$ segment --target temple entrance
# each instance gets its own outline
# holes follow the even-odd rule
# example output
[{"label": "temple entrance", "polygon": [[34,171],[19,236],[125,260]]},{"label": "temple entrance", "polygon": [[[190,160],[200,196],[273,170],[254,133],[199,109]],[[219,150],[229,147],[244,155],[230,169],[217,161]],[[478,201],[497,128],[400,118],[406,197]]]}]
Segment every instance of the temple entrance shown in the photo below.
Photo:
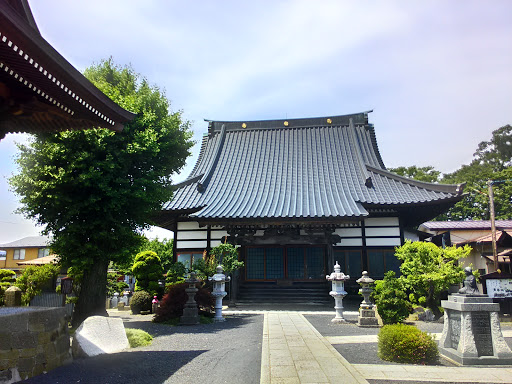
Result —
[{"label": "temple entrance", "polygon": [[325,280],[325,274],[326,254],[324,246],[309,246],[292,245],[288,246],[250,246],[246,248],[245,261],[245,281],[270,281],[283,280],[306,281],[321,281]]}]

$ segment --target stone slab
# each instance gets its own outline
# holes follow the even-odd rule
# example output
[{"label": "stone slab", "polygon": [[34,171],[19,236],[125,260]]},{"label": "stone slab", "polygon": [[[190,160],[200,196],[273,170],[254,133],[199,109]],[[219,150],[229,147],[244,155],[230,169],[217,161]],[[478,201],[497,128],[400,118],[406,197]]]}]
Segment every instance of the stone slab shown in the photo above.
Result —
[{"label": "stone slab", "polygon": [[126,335],[124,326],[121,318],[113,318],[98,316],[90,316],[77,329],[74,336],[72,349],[74,357],[85,356],[94,356],[102,354],[117,353],[129,348],[129,343]]}]

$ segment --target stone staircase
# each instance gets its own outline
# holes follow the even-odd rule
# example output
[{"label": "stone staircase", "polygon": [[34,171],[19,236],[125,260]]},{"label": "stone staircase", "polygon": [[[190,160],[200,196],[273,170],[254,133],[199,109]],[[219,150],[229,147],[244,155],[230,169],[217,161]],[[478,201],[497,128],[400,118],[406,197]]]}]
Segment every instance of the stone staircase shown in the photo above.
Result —
[{"label": "stone staircase", "polygon": [[262,304],[284,304],[295,303],[322,304],[329,303],[333,299],[329,296],[330,286],[327,282],[292,282],[281,284],[274,282],[244,282],[240,284],[238,293],[237,304],[243,305]]}]

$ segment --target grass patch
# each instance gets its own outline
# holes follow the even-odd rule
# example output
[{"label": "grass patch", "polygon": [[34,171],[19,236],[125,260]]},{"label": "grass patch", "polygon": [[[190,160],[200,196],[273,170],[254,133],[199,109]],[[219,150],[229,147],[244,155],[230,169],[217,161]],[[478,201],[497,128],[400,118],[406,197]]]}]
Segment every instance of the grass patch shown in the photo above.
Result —
[{"label": "grass patch", "polygon": [[201,314],[200,319],[200,324],[211,324],[215,321],[214,320],[212,317],[202,316]]},{"label": "grass patch", "polygon": [[137,329],[126,328],[125,331],[131,348],[133,348],[150,345],[152,343],[153,337],[149,334],[143,330]]}]

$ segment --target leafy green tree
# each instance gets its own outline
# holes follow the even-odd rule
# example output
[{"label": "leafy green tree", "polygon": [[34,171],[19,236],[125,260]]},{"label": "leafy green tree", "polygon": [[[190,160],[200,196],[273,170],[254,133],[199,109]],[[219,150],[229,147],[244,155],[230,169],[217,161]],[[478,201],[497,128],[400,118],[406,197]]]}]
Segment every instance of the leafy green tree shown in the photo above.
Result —
[{"label": "leafy green tree", "polygon": [[109,272],[107,275],[107,296],[110,297],[114,295],[114,293],[122,293],[125,289],[129,287],[128,284],[123,281],[119,281],[120,274],[115,272]]},{"label": "leafy green tree", "polygon": [[22,293],[22,303],[27,306],[35,296],[41,293],[44,288],[50,286],[58,275],[60,271],[60,267],[53,264],[46,264],[39,266],[31,266],[24,269],[20,277],[16,279],[15,285],[21,289]]},{"label": "leafy green tree", "polygon": [[16,276],[16,274],[14,271],[6,269],[0,269],[0,282],[5,282],[9,283],[14,281]]},{"label": "leafy green tree", "polygon": [[225,274],[228,275],[244,266],[244,262],[238,260],[238,251],[234,245],[228,243],[224,243],[212,248],[209,255],[214,257],[217,263],[222,265]]},{"label": "leafy green tree", "polygon": [[145,239],[140,251],[153,251],[158,255],[161,260],[162,266],[166,272],[171,266],[174,262],[173,257],[173,239],[165,239],[160,240],[157,238],[152,240]]},{"label": "leafy green tree", "polygon": [[411,178],[416,180],[426,182],[435,183],[440,181],[441,172],[436,170],[432,166],[418,167],[414,165],[407,167],[403,166],[395,168],[388,169],[389,171],[405,177]]},{"label": "leafy green tree", "polygon": [[174,262],[176,263],[171,264],[170,268],[167,270],[166,283],[169,284],[182,283],[185,279],[184,275],[188,272],[186,267],[183,263],[179,262]]},{"label": "leafy green tree", "polygon": [[4,299],[5,291],[6,290],[14,283],[16,274],[14,271],[5,269],[0,269],[0,305],[1,307],[4,303]]},{"label": "leafy green tree", "polygon": [[439,309],[441,292],[448,290],[451,285],[459,283],[463,281],[465,275],[458,262],[469,255],[471,248],[467,244],[463,247],[451,247],[441,248],[432,243],[426,242],[415,242],[408,241],[400,247],[397,247],[395,255],[402,263],[400,267],[401,274],[400,278],[404,283],[405,288],[412,292],[417,300],[423,296],[426,306],[432,310],[437,319],[441,314]]},{"label": "leafy green tree", "polygon": [[122,132],[116,133],[106,129],[96,129],[36,135],[28,145],[20,145],[16,161],[20,172],[10,179],[11,188],[20,196],[22,206],[20,211],[44,227],[44,234],[51,234],[54,240],[50,248],[61,257],[64,267],[74,266],[83,271],[80,294],[73,316],[73,323],[78,324],[92,314],[106,315],[105,304],[108,265],[110,261],[119,262],[127,259],[141,244],[141,231],[153,223],[151,219],[172,196],[171,174],[183,167],[192,145],[189,123],[183,121],[180,112],[169,112],[170,103],[157,86],[151,85],[131,68],[116,66],[110,58],[85,70],[85,76],[116,103],[137,114],[133,121],[127,124]]},{"label": "leafy green tree", "polygon": [[229,275],[240,268],[243,267],[244,263],[238,260],[238,251],[234,245],[226,243],[212,248],[207,256],[206,253],[203,258],[199,258],[193,263],[192,269],[195,270],[199,278],[205,280],[216,273],[216,269],[219,264],[221,264],[223,268],[224,274]]},{"label": "leafy green tree", "polygon": [[438,219],[445,220],[488,220],[490,216],[489,211],[488,180],[497,181],[493,186],[494,190],[495,215],[497,219],[512,219],[512,125],[506,125],[492,132],[491,140],[480,142],[470,165],[464,165],[458,170],[450,174],[443,175],[442,183],[467,183],[465,190],[467,195],[444,215]]},{"label": "leafy green tree", "polygon": [[135,291],[140,291],[144,290],[152,294],[159,292],[159,286],[158,282],[163,279],[163,274],[164,270],[160,259],[156,253],[152,251],[145,251],[137,254],[132,268],[132,272],[136,279]]},{"label": "leafy green tree", "polygon": [[436,220],[486,220],[490,218],[489,210],[488,181],[493,181],[495,215],[497,219],[512,219],[512,125],[506,125],[492,132],[491,140],[480,142],[470,164],[463,165],[457,170],[443,176],[431,166],[425,167],[416,167],[416,166],[392,168],[389,171],[421,181],[436,182],[447,184],[459,184],[466,183],[465,194],[462,200],[457,203],[448,212],[437,217]]},{"label": "leafy green tree", "polygon": [[378,313],[384,324],[390,324],[401,323],[410,313],[412,309],[411,303],[407,300],[407,296],[403,280],[395,277],[395,271],[387,271],[383,280],[377,280],[375,283],[375,287],[372,293],[372,298],[376,305]]}]

